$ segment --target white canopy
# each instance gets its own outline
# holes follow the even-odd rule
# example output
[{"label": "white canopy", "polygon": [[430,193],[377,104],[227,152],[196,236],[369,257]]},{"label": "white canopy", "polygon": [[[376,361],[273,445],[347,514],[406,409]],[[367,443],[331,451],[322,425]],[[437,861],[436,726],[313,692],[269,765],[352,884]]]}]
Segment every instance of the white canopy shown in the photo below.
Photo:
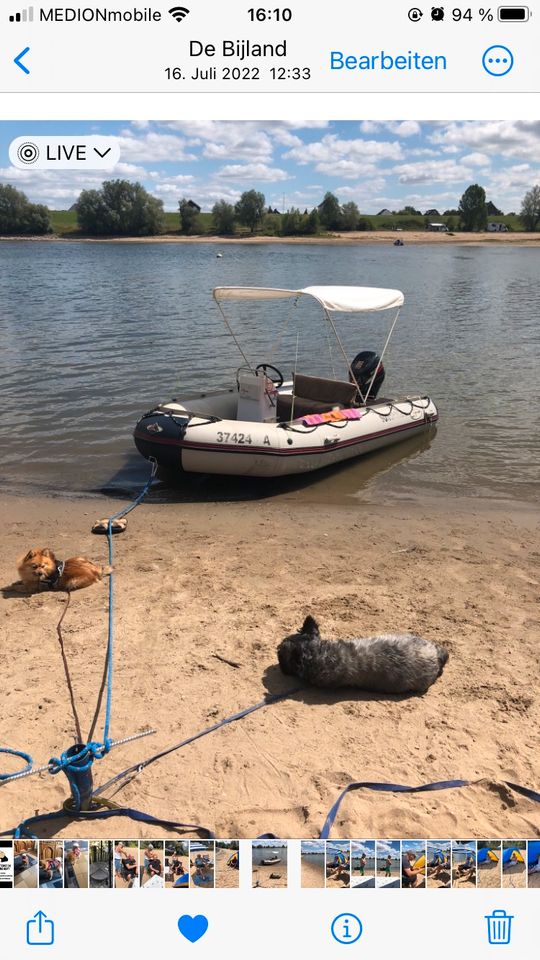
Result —
[{"label": "white canopy", "polygon": [[325,310],[332,312],[367,312],[398,308],[405,302],[402,291],[368,287],[344,286],[314,286],[296,290],[273,288],[245,287],[219,287],[214,289],[213,294],[216,301],[229,300],[267,300],[296,298],[302,296],[309,296],[318,301]]}]

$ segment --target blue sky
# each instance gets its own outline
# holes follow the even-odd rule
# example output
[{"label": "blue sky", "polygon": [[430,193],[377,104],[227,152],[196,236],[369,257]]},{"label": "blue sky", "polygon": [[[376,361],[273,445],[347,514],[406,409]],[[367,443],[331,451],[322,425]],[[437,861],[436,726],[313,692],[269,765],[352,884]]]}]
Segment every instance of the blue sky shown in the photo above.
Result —
[{"label": "blue sky", "polygon": [[[52,209],[66,209],[75,202],[81,189],[98,187],[104,178],[121,177],[141,182],[171,210],[176,210],[182,195],[197,201],[206,211],[221,197],[234,203],[244,189],[261,189],[272,208],[315,207],[328,189],[336,193],[341,202],[354,200],[364,214],[411,205],[421,210],[455,208],[466,186],[477,181],[486,188],[488,198],[505,212],[519,210],[525,192],[540,181],[540,121],[458,121],[452,122],[296,121],[199,121],[153,122],[0,122],[0,182],[9,182],[26,192],[32,201],[45,203]],[[111,174],[62,171],[16,170],[8,165],[8,143],[17,136],[52,135],[104,134],[120,137],[121,161]]]},{"label": "blue sky", "polygon": [[394,859],[400,859],[400,841],[376,840],[376,854],[378,859],[385,858],[389,855]]},{"label": "blue sky", "polygon": [[373,858],[375,855],[375,841],[351,841],[351,848],[353,856],[359,856],[364,853],[369,858]]}]

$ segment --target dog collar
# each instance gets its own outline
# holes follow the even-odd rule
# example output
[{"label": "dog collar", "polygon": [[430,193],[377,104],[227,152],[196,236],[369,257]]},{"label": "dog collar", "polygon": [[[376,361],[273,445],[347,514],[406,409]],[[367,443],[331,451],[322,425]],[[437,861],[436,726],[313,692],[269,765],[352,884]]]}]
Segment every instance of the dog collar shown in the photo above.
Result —
[{"label": "dog collar", "polygon": [[44,581],[45,584],[51,588],[55,586],[61,577],[63,573],[65,565],[65,561],[57,561],[55,570],[51,577]]}]

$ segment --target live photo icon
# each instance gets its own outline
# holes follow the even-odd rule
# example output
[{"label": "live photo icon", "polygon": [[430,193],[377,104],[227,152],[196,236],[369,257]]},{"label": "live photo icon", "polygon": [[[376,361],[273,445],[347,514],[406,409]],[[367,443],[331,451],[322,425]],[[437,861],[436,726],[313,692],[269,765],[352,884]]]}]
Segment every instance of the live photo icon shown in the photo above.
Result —
[{"label": "live photo icon", "polygon": [[33,6],[29,6],[31,7],[26,8],[21,11],[16,13],[9,16],[9,22],[33,22],[34,16],[34,10]]}]

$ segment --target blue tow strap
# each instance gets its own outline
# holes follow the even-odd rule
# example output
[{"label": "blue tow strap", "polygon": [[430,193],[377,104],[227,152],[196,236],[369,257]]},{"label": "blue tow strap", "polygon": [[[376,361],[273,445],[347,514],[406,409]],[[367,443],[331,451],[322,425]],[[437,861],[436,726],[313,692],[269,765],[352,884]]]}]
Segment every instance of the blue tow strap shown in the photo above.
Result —
[{"label": "blue tow strap", "polygon": [[[112,572],[109,576],[109,602],[106,682],[107,688],[103,741],[91,741],[84,745],[78,753],[70,755],[70,751],[64,751],[59,759],[53,758],[49,761],[51,775],[63,771],[69,779],[75,804],[71,818],[107,819],[114,816],[126,817],[141,822],[173,829],[193,830],[211,840],[215,836],[207,827],[164,820],[129,807],[80,811],[80,797],[75,778],[90,768],[95,759],[102,759],[111,749],[112,741],[109,735],[112,701],[113,657],[113,577]],[[139,772],[152,763],[214,731],[238,720],[264,707],[291,697],[303,688],[295,688],[280,694],[269,694],[262,700],[232,715],[139,763],[125,769],[93,792],[93,797],[98,795],[130,774]],[[328,839],[343,799],[350,792],[360,789],[368,789],[381,792],[418,793],[471,786],[471,781],[456,779],[425,784],[416,787],[390,783],[364,782],[352,782],[343,789],[328,813],[320,834],[320,839]],[[109,565],[113,564],[112,526],[114,521],[127,515],[143,500],[151,486],[157,466],[154,462],[150,477],[140,493],[128,506],[109,518],[107,532],[109,556]],[[68,816],[64,810],[35,816],[25,820],[14,830],[6,832],[16,838],[25,837],[34,839],[35,835],[28,832],[31,825]],[[5,782],[32,769],[33,763],[30,754],[0,746],[0,752],[19,757],[26,762],[26,766],[16,774],[0,774],[0,782]],[[512,782],[504,781],[509,788],[540,804],[540,793]],[[264,834],[263,837],[274,838],[273,834]]]},{"label": "blue tow strap", "polygon": [[[118,808],[95,811],[90,811],[88,815],[90,819],[108,819],[112,817],[127,817],[133,820],[163,827],[167,829],[178,829],[194,831],[208,839],[214,839],[216,835],[207,828],[199,825],[187,824],[161,819],[129,807],[122,808]],[[30,827],[41,822],[66,817],[66,813],[63,809],[52,813],[32,817],[25,820],[12,832],[15,839],[25,838],[32,839],[37,839],[38,835],[30,832]]]},{"label": "blue tow strap", "polygon": [[[360,789],[367,789],[382,792],[419,793],[470,786],[472,782],[468,780],[456,780],[452,780],[429,783],[418,786],[412,786],[390,783],[364,782],[351,782],[342,791],[328,813],[320,834],[320,839],[328,839],[343,799],[350,792]],[[540,803],[540,793],[529,788],[505,781],[506,785],[532,800]]]},{"label": "blue tow strap", "polygon": [[223,719],[203,730],[137,764],[132,765],[116,775],[93,792],[95,796],[99,795],[117,782],[133,773],[140,772],[152,763],[220,728],[241,719],[250,714],[264,707],[288,698],[298,692],[300,688],[296,688],[281,694],[270,694],[257,703]]}]

